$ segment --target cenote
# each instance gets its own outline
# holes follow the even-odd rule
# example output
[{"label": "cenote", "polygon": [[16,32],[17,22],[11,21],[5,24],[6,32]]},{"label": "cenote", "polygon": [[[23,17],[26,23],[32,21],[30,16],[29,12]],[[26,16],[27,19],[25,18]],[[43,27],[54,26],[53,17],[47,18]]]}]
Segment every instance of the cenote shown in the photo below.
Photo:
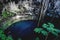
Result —
[{"label": "cenote", "polygon": [[37,21],[33,20],[22,20],[24,21],[20,21],[15,23],[10,26],[5,30],[5,34],[10,35],[12,35],[15,40],[18,40],[16,38],[20,38],[19,37],[23,38],[23,40],[32,40],[33,36],[34,36],[33,33],[34,28],[36,27]]}]

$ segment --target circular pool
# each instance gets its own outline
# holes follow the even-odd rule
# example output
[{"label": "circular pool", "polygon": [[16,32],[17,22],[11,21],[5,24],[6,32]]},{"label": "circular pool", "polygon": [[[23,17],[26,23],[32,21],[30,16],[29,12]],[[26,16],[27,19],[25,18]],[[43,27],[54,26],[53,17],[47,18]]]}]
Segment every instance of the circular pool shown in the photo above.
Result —
[{"label": "circular pool", "polygon": [[16,38],[17,38],[21,37],[26,39],[27,38],[31,38],[29,39],[33,38],[33,31],[36,26],[37,22],[38,21],[32,20],[23,20],[25,21],[20,21],[13,24],[5,30],[5,34],[10,35],[11,35]]}]

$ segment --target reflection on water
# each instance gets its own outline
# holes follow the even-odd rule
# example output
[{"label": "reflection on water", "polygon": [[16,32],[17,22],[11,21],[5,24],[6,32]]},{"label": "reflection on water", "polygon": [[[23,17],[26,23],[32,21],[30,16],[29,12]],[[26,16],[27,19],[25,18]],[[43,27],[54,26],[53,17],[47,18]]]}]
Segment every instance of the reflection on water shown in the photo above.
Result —
[{"label": "reflection on water", "polygon": [[13,37],[17,37],[15,38],[20,37],[25,38],[25,39],[29,37],[31,40],[33,37],[33,30],[36,26],[36,23],[38,22],[31,20],[23,20],[25,21],[20,21],[13,24],[8,28],[5,30],[5,32],[8,36],[9,34],[13,36]]}]

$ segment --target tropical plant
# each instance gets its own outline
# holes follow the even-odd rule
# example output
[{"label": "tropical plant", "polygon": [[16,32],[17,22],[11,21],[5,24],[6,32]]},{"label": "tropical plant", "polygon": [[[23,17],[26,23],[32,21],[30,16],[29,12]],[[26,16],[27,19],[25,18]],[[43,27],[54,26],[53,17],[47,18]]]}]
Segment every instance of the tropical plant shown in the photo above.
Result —
[{"label": "tropical plant", "polygon": [[[39,34],[42,33],[42,35],[44,35],[44,36],[48,36],[49,33],[52,33],[54,35],[58,37],[58,35],[60,33],[60,30],[53,27],[56,27],[51,23],[48,22],[47,24],[45,23],[42,25],[43,28],[36,28],[34,30],[34,32]],[[44,27],[47,31],[43,30]],[[47,32],[48,31],[48,32]],[[47,37],[46,37],[47,38]]]},{"label": "tropical plant", "polygon": [[0,40],[13,40],[11,36],[7,36],[5,35],[3,30],[1,28],[0,30]]}]

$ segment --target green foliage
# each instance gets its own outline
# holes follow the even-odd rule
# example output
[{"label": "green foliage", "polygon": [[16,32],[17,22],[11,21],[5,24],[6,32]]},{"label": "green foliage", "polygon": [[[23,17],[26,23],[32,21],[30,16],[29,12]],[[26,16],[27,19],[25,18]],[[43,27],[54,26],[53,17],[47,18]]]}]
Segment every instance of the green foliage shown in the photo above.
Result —
[{"label": "green foliage", "polygon": [[45,36],[48,35],[48,32],[44,30],[41,28],[35,28],[34,31],[39,34],[40,33],[41,33]]},{"label": "green foliage", "polygon": [[48,34],[48,32],[44,30],[42,30],[41,33],[45,36],[49,35]]},{"label": "green foliage", "polygon": [[50,28],[54,28],[54,25],[52,23],[48,23],[48,24]]},{"label": "green foliage", "polygon": [[6,11],[3,11],[2,13],[2,17],[5,18],[6,18],[16,15],[14,13]]},{"label": "green foliage", "polygon": [[8,40],[13,40],[11,36],[9,36],[5,39]]},{"label": "green foliage", "polygon": [[2,14],[3,18],[7,18],[8,16],[7,11],[3,11]]},{"label": "green foliage", "polygon": [[4,33],[2,29],[0,29],[0,36],[1,40],[13,40],[11,36],[9,36],[7,37]]},{"label": "green foliage", "polygon": [[40,40],[39,36],[38,38],[37,36],[35,40]]},{"label": "green foliage", "polygon": [[60,30],[59,30],[53,27],[55,26],[51,23],[47,23],[49,24],[43,24],[42,27],[47,29],[47,31],[51,32],[53,35],[58,36],[58,33],[60,33]]},{"label": "green foliage", "polygon": [[[45,30],[42,29],[42,28],[35,28],[34,31],[39,34],[39,33],[42,33],[45,36],[48,35],[48,32],[52,33],[53,35],[58,36],[58,33],[60,33],[60,30],[58,30],[58,29],[54,28],[54,25],[52,23],[45,24],[45,23],[41,26],[47,30],[46,32]],[[47,32],[47,31],[49,31]]]},{"label": "green foliage", "polygon": [[2,29],[0,29],[0,34],[4,33]]},{"label": "green foliage", "polygon": [[42,28],[36,28],[33,30],[37,33],[40,33],[42,30]]},{"label": "green foliage", "polygon": [[6,38],[6,36],[4,34],[0,34],[0,36],[1,40],[5,40]]},{"label": "green foliage", "polygon": [[44,23],[42,26],[44,28],[48,28],[48,25]]},{"label": "green foliage", "polygon": [[41,26],[44,28],[54,28],[54,25],[51,23],[45,24],[45,23]]}]

